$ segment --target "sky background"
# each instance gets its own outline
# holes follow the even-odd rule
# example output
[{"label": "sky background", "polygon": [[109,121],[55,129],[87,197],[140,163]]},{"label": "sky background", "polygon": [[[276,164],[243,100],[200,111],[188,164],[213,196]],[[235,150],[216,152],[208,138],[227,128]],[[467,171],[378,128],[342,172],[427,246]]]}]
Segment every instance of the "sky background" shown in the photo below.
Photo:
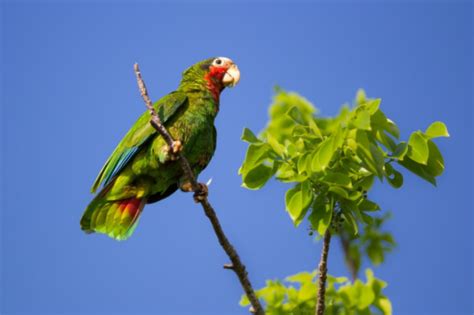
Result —
[{"label": "sky background", "polygon": [[[239,65],[242,75],[238,88],[224,91],[217,120],[218,142],[215,158],[199,178],[203,181],[213,178],[209,196],[230,239],[238,250],[256,288],[264,286],[265,279],[279,278],[318,266],[321,244],[308,236],[307,223],[295,229],[284,209],[284,192],[289,186],[273,181],[259,192],[242,189],[237,172],[247,147],[239,138],[244,126],[257,132],[265,126],[274,85],[300,93],[314,103],[324,116],[335,114],[342,103],[352,100],[357,89],[365,88],[369,96],[383,98],[382,109],[399,125],[405,138],[415,129],[424,129],[435,119],[446,122],[452,138],[437,141],[445,157],[446,171],[436,188],[414,176],[405,176],[405,185],[400,191],[377,183],[371,197],[394,214],[387,226],[399,245],[382,266],[375,268],[375,274],[389,283],[386,292],[393,304],[395,314],[473,314],[473,156],[472,151],[473,97],[472,4],[415,2],[314,4],[289,2],[178,4],[79,2],[74,4],[13,2],[1,3],[1,162],[1,314],[249,314],[237,305],[242,291],[233,273],[221,268],[228,261],[200,207],[194,204],[190,194],[177,193],[163,202],[148,206],[134,235],[127,242],[117,242],[102,235],[85,235],[79,228],[80,215],[92,197],[88,191],[102,164],[144,108],[138,92],[132,68],[134,61],[139,62],[153,100],[175,89],[184,68],[210,56],[229,56]],[[334,243],[329,256],[329,272],[335,276],[348,275],[338,243]]]}]

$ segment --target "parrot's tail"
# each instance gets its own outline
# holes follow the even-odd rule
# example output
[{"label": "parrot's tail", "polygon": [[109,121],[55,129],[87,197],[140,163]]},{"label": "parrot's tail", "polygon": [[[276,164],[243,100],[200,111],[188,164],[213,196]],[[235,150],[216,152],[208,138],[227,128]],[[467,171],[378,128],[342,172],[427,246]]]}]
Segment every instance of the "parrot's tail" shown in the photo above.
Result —
[{"label": "parrot's tail", "polygon": [[146,203],[146,198],[132,198],[114,201],[106,200],[99,194],[88,206],[84,213],[80,222],[81,228],[83,230],[87,233],[92,233],[94,232],[103,233],[117,240],[124,240],[131,236],[137,225],[140,216]]}]

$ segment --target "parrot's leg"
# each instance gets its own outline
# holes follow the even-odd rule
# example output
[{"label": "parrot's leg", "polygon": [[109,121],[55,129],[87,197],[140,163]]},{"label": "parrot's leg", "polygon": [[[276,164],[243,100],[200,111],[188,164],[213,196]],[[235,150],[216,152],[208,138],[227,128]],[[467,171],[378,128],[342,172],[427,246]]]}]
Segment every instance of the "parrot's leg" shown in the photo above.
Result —
[{"label": "parrot's leg", "polygon": [[177,154],[182,151],[183,147],[181,141],[177,140],[178,141],[173,141],[171,148],[167,145],[164,145],[161,149],[159,155],[158,153],[159,160],[161,163],[165,163],[169,161],[173,161],[177,159]]},{"label": "parrot's leg", "polygon": [[204,200],[208,195],[208,187],[206,184],[202,183],[198,183],[199,189],[195,192],[193,197],[194,197],[195,202],[198,203]]},{"label": "parrot's leg", "polygon": [[[208,195],[208,189],[207,185],[202,183],[198,183],[198,187],[199,186],[198,190],[194,192],[194,196],[193,196],[196,203],[198,203],[204,200]],[[191,183],[188,180],[180,184],[180,189],[184,192],[191,192],[193,191]]]}]

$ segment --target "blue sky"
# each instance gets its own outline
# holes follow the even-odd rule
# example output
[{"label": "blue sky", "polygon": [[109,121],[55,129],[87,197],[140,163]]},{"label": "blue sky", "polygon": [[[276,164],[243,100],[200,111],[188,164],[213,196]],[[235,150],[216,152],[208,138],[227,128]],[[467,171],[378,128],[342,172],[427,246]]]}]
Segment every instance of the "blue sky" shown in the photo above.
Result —
[{"label": "blue sky", "polygon": [[[75,4],[12,2],[2,3],[1,70],[2,83],[0,164],[2,169],[1,206],[1,314],[248,314],[236,304],[242,292],[234,275],[221,267],[228,261],[200,208],[193,203],[191,196],[180,192],[158,204],[148,206],[132,239],[120,243],[99,235],[86,236],[79,228],[78,220],[91,197],[89,189],[103,162],[143,109],[131,66],[138,60],[154,100],[177,87],[181,71],[194,62],[215,55],[229,56],[239,65],[242,75],[240,86],[224,92],[217,121],[218,147],[213,161],[200,178],[203,182],[212,177],[210,197],[225,229],[246,264],[255,287],[263,287],[265,279],[279,278],[317,266],[321,244],[310,238],[304,224],[295,229],[284,210],[283,193],[289,187],[273,181],[260,191],[243,190],[237,172],[247,146],[239,140],[244,125],[256,131],[264,127],[274,84],[301,93],[319,107],[323,115],[335,114],[342,103],[352,100],[357,88],[365,88],[369,96],[382,98],[383,110],[398,123],[405,137],[413,130],[425,128],[436,119],[447,123],[452,138],[439,141],[447,169],[436,188],[413,176],[406,176],[403,190],[378,184],[372,195],[384,209],[393,210],[393,218],[387,227],[398,241],[398,248],[374,273],[389,283],[385,293],[391,298],[396,314],[472,314],[473,286],[472,109],[473,101],[472,3],[431,3],[403,1],[383,5],[376,2],[331,4],[289,3],[239,3],[175,4],[80,2]],[[330,274],[347,275],[339,246],[332,246],[329,259]]]}]

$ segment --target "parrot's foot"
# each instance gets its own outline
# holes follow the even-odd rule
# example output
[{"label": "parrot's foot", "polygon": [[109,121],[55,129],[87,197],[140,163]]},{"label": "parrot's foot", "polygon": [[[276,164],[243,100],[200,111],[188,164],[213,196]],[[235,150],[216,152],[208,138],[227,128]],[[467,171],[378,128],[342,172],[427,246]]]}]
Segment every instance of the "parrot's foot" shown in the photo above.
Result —
[{"label": "parrot's foot", "polygon": [[180,186],[181,191],[186,192],[191,192],[193,191],[191,183],[188,181],[181,183]]},{"label": "parrot's foot", "polygon": [[199,188],[198,190],[194,192],[194,201],[197,203],[202,202],[208,195],[208,189],[207,185],[202,183],[198,183]]},{"label": "parrot's foot", "polygon": [[173,141],[171,148],[171,150],[173,154],[177,154],[182,151],[183,147],[182,143],[180,142],[182,141],[176,140],[178,141]]},{"label": "parrot's foot", "polygon": [[161,152],[159,156],[159,159],[161,163],[165,163],[169,161],[174,161],[178,158],[177,154],[182,151],[183,147],[182,142],[178,140],[173,142],[171,146],[166,145],[162,147]]}]

